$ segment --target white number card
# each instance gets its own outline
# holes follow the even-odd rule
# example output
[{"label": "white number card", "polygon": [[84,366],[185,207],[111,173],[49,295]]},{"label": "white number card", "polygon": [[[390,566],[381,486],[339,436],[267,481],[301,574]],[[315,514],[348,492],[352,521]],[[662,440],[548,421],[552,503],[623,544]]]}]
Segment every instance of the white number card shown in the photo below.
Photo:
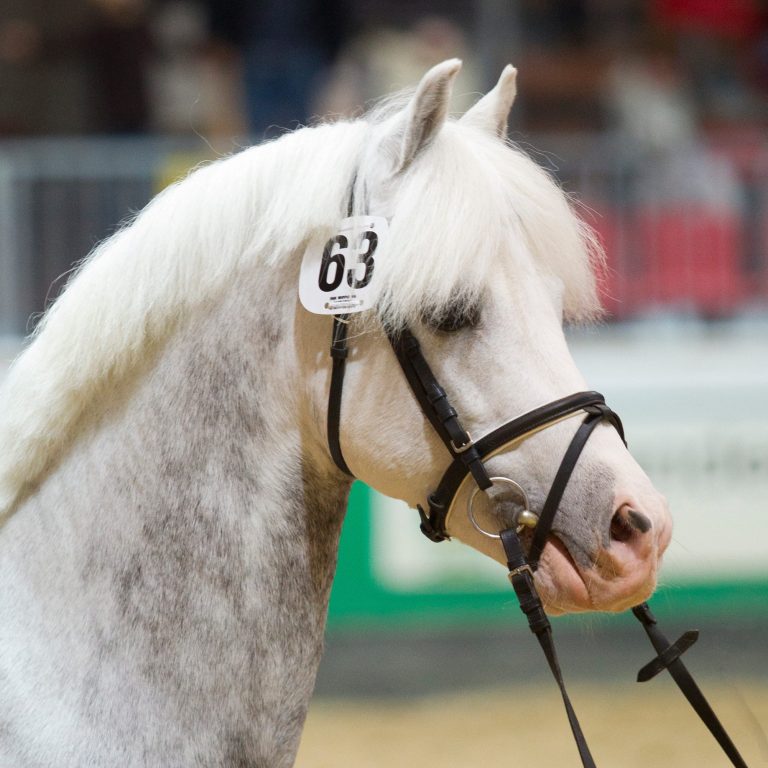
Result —
[{"label": "white number card", "polygon": [[371,308],[375,302],[377,289],[376,272],[376,253],[388,231],[388,222],[384,217],[358,216],[343,219],[337,234],[325,242],[317,240],[310,242],[303,257],[299,285],[300,300],[306,309],[317,314],[343,314],[359,312]]}]

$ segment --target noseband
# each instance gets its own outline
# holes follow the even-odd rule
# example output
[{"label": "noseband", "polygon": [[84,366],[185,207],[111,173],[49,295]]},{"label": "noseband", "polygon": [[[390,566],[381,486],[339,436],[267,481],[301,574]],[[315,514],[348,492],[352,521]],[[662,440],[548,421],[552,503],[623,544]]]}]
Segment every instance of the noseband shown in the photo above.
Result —
[{"label": "noseband", "polygon": [[[541,406],[511,420],[476,441],[465,430],[443,387],[438,382],[423,355],[418,341],[408,328],[388,334],[388,339],[413,394],[451,456],[451,461],[437,487],[427,498],[426,509],[418,504],[421,531],[432,541],[440,542],[449,538],[445,523],[464,480],[471,476],[477,486],[470,496],[468,511],[471,523],[484,535],[500,539],[508,561],[509,577],[531,630],[537,637],[559,689],[584,768],[596,767],[566,691],[555,650],[551,626],[535,587],[534,575],[569,479],[590,436],[599,424],[608,423],[615,428],[626,445],[621,419],[606,404],[603,395],[592,391],[576,393]],[[529,510],[526,493],[515,480],[490,476],[483,461],[538,432],[579,413],[584,416],[562,459],[541,511],[537,514]],[[631,609],[643,626],[658,655],[638,673],[638,682],[649,680],[664,669],[668,671],[736,768],[748,767],[679,656],[697,640],[698,631],[688,631],[672,645],[662,634],[647,604],[643,603]],[[330,454],[338,468],[347,475],[353,476],[343,457],[339,437],[343,384],[347,354],[348,315],[335,315],[330,346],[332,366],[328,408],[327,429]],[[472,503],[478,493],[488,491],[495,483],[509,484],[525,502],[513,525],[496,534],[480,528],[474,516]],[[533,527],[532,541],[526,552],[518,535],[524,527]]]}]

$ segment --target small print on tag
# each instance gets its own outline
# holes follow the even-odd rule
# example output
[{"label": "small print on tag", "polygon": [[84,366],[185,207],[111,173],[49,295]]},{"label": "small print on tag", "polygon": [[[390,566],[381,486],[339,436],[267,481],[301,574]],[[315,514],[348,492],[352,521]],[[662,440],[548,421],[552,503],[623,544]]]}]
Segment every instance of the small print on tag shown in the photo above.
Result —
[{"label": "small print on tag", "polygon": [[314,240],[307,247],[302,262],[299,286],[300,299],[305,309],[317,314],[347,314],[363,311],[372,307],[375,301],[377,289],[376,272],[376,253],[388,231],[388,223],[385,218],[372,216],[357,216],[343,219],[336,235],[326,241]]}]

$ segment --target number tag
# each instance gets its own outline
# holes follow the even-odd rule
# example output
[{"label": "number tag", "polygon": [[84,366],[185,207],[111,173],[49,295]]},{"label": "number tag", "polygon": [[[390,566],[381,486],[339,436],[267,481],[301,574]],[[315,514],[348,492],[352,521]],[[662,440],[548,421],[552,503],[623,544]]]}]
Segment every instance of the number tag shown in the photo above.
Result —
[{"label": "number tag", "polygon": [[371,308],[375,302],[377,289],[376,272],[376,251],[389,230],[386,218],[370,216],[344,218],[336,235],[327,241],[315,240],[308,245],[302,261],[299,285],[300,300],[306,309],[317,314],[342,314],[359,312]]}]

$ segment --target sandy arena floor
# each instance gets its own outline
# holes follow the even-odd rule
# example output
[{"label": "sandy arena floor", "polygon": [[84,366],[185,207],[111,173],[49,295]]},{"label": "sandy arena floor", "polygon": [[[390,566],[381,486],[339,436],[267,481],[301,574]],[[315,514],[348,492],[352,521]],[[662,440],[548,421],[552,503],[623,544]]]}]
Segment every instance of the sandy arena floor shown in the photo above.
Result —
[{"label": "sandy arena floor", "polygon": [[[580,762],[555,685],[535,683],[513,689],[423,697],[406,700],[315,699],[311,705],[296,768],[396,768],[409,767],[462,768],[535,766],[539,768],[577,768]],[[647,686],[621,684],[588,685],[580,682],[568,688],[597,765],[601,768],[727,768],[730,764],[671,681],[655,681]],[[744,681],[732,686],[701,681],[702,688],[751,768],[768,765],[768,683]]]}]

